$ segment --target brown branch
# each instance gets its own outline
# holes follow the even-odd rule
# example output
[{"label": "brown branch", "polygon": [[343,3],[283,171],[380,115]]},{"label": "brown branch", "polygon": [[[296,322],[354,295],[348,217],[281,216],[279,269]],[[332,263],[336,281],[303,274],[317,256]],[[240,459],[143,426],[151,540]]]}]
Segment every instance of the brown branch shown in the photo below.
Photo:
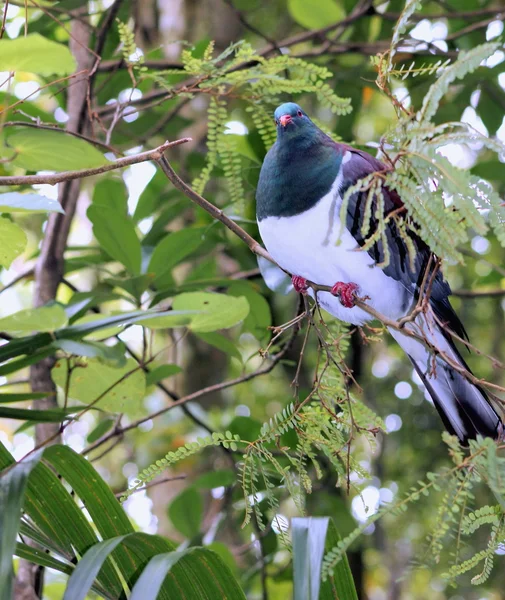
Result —
[{"label": "brown branch", "polygon": [[184,138],[171,142],[167,141],[155,149],[134,155],[122,157],[114,161],[99,167],[72,171],[65,171],[61,173],[42,175],[8,176],[0,177],[0,185],[22,185],[45,184],[53,185],[64,182],[69,182],[78,179],[100,174],[132,165],[151,160],[158,161],[162,155],[163,151],[171,147],[179,145],[191,141],[191,138]]},{"label": "brown branch", "polygon": [[462,289],[453,291],[452,294],[455,296],[465,298],[471,298],[494,297],[500,297],[505,295],[505,290],[498,288],[499,289],[483,290],[474,290]]},{"label": "brown branch", "polygon": [[186,196],[203,209],[214,218],[220,221],[229,229],[243,241],[244,241],[252,252],[269,260],[274,263],[275,262],[267,251],[253,238],[243,229],[232,220],[221,210],[208,201],[196,192],[181,179],[175,172],[166,158],[162,155],[157,161],[164,173],[177,189],[183,192]]},{"label": "brown branch", "polygon": [[5,4],[4,9],[0,31],[0,39],[2,39],[5,30],[7,15],[9,4],[9,0],[6,0]]}]

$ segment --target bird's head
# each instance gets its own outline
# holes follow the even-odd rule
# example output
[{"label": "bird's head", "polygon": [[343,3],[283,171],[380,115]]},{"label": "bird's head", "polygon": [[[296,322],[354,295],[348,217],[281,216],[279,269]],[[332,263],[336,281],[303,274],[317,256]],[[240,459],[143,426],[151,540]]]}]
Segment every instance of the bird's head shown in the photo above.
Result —
[{"label": "bird's head", "polygon": [[291,138],[311,134],[317,131],[316,127],[299,105],[292,102],[281,104],[275,111],[274,116],[277,129],[278,138],[285,137]]}]

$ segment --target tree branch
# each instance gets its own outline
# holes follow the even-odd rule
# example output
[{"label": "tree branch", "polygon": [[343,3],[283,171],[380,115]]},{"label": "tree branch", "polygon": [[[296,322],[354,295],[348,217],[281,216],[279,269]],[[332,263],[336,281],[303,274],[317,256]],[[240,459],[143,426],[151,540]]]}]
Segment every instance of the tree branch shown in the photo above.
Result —
[{"label": "tree branch", "polygon": [[5,176],[0,178],[0,186],[44,184],[54,185],[59,183],[72,181],[78,179],[100,174],[132,165],[151,160],[158,161],[162,155],[163,151],[169,148],[191,141],[191,138],[182,138],[172,142],[166,141],[165,143],[154,149],[134,155],[124,157],[103,166],[94,168],[70,171],[65,171],[60,173],[43,175]]}]

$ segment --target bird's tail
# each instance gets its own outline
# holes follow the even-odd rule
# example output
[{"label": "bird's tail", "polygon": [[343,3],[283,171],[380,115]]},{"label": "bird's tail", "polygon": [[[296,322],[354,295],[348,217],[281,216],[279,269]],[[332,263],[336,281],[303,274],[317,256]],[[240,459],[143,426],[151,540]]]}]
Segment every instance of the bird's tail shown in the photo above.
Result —
[{"label": "bird's tail", "polygon": [[[430,350],[421,342],[397,330],[390,329],[390,332],[409,357],[442,419],[446,428],[451,434],[456,435],[464,445],[469,439],[473,439],[479,434],[497,439],[503,435],[503,423],[483,390],[471,382],[467,377]],[[468,367],[451,340],[444,333],[429,314],[416,319],[416,323],[429,343],[449,357],[451,361],[468,370]]]}]

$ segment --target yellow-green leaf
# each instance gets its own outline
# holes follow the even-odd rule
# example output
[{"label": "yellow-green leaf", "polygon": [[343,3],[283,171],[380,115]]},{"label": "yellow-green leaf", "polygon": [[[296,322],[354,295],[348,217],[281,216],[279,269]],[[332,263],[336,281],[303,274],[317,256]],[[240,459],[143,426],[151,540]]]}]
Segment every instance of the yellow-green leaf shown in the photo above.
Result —
[{"label": "yellow-green leaf", "polygon": [[6,268],[10,266],[13,260],[22,253],[26,246],[27,242],[27,237],[23,230],[13,222],[6,218],[0,217],[0,265]]},{"label": "yellow-green leaf", "polygon": [[0,71],[24,71],[46,76],[54,74],[59,75],[67,75],[73,73],[76,68],[76,63],[67,45],[57,43],[37,33],[32,33],[25,37],[21,36],[13,40],[5,39],[0,40]]},{"label": "yellow-green leaf", "polygon": [[292,18],[300,25],[308,29],[317,29],[322,28],[342,20],[345,16],[345,10],[341,5],[333,0],[317,0],[317,2],[310,2],[306,0],[288,0],[288,9]]},{"label": "yellow-green leaf", "polygon": [[9,134],[7,141],[8,145],[16,151],[16,156],[11,162],[16,166],[32,171],[47,170],[57,171],[76,170],[99,167],[108,163],[104,155],[91,144],[83,140],[62,132],[34,129],[20,128]]},{"label": "yellow-green leaf", "polygon": [[173,310],[192,310],[201,311],[201,314],[197,314],[192,317],[189,327],[193,330],[199,332],[208,332],[231,327],[245,319],[249,312],[249,305],[245,297],[233,297],[222,294],[203,292],[182,293],[174,298],[173,305]]},{"label": "yellow-green leaf", "polygon": [[54,331],[66,325],[68,320],[65,310],[61,305],[57,304],[52,304],[54,305],[22,310],[6,317],[0,319],[0,330],[9,333],[28,333],[34,331],[43,332]]},{"label": "yellow-green leaf", "polygon": [[[103,395],[96,405],[100,409],[113,413],[124,412],[132,416],[142,413],[142,401],[144,397],[146,385],[144,372],[138,366],[135,360],[129,358],[124,366],[117,368],[104,364],[98,359],[80,359],[78,364],[83,366],[77,366],[72,370],[69,391],[69,396],[86,404],[93,402]],[[68,374],[67,361],[62,360],[57,362],[52,370],[53,381],[60,387],[65,388]]]}]

